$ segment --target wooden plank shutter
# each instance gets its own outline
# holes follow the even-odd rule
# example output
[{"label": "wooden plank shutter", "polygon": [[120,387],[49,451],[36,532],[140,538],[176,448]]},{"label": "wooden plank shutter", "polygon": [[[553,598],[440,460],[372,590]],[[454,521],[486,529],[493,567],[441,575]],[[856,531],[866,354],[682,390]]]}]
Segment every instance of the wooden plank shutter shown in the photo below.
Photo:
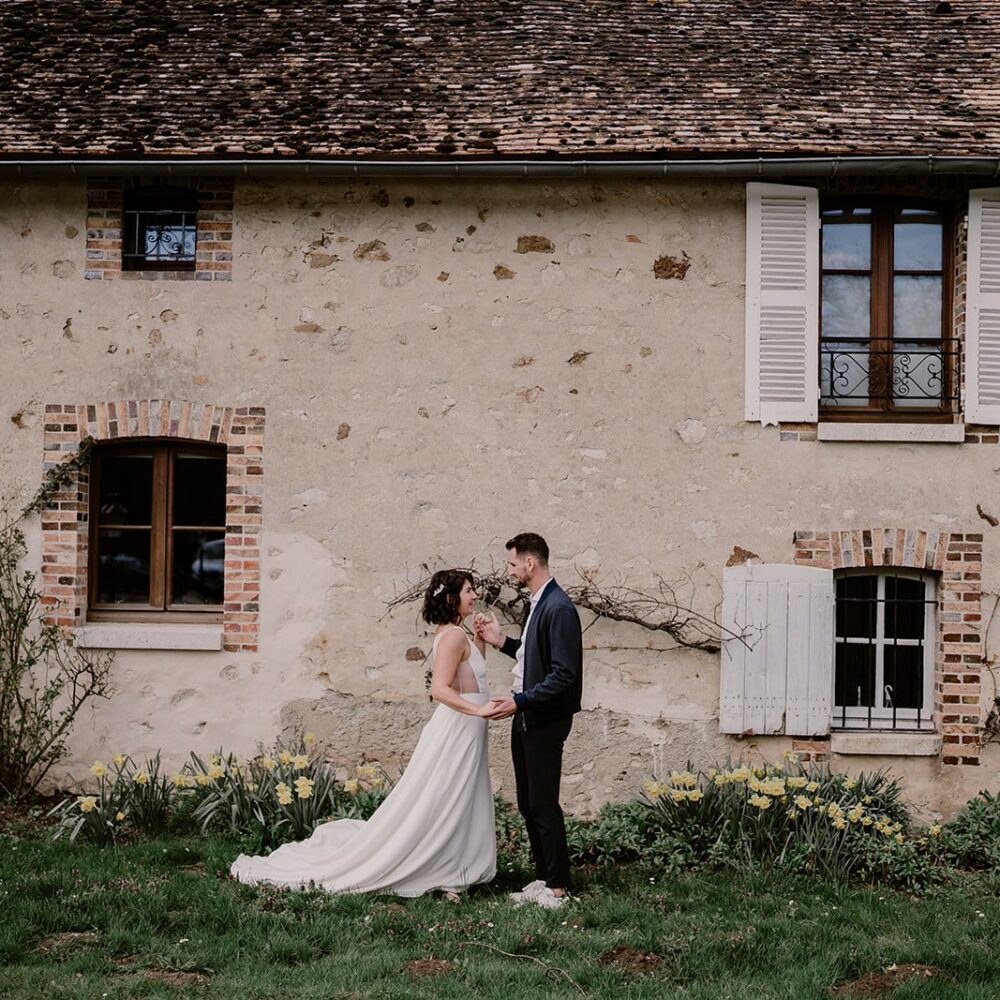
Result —
[{"label": "wooden plank shutter", "polygon": [[966,321],[966,419],[972,423],[1000,425],[1000,188],[973,190],[969,197],[969,207]]},{"label": "wooden plank shutter", "polygon": [[747,189],[746,348],[745,419],[773,425],[780,421],[811,422],[818,420],[819,280],[819,210],[817,189],[785,185],[749,183]]},{"label": "wooden plank shutter", "polygon": [[829,731],[832,711],[833,664],[833,574],[831,570],[787,565],[763,565],[750,562],[724,569],[722,619],[724,631],[720,681],[720,730],[725,733],[754,734],[818,735]]}]

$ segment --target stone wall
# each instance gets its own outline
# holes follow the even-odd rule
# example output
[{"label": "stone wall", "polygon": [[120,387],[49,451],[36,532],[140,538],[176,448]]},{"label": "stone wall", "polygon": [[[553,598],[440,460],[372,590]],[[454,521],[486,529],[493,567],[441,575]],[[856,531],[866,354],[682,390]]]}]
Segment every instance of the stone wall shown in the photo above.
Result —
[{"label": "stone wall", "polygon": [[[987,602],[1000,583],[995,540],[975,505],[991,513],[1000,459],[991,443],[954,445],[825,443],[743,421],[744,188],[739,184],[348,184],[239,180],[235,188],[230,282],[86,281],[87,186],[83,181],[0,184],[0,401],[0,480],[27,495],[42,473],[46,405],[83,406],[130,400],[171,400],[266,412],[260,539],[259,644],[241,651],[120,651],[115,665],[117,695],[81,720],[60,782],[82,776],[94,757],[162,748],[170,758],[223,745],[245,752],[304,722],[325,740],[337,761],[404,762],[429,711],[422,667],[406,651],[430,648],[415,605],[386,616],[386,602],[422,574],[421,564],[500,564],[504,540],[518,530],[537,529],[550,540],[556,577],[649,585],[657,578],[689,579],[693,605],[710,615],[719,599],[721,570],[736,544],[771,562],[794,562],[796,532],[887,528],[982,536],[982,586]],[[707,766],[729,752],[780,754],[790,739],[728,740],[717,733],[719,656],[671,649],[662,636],[603,623],[587,630],[585,706],[567,748],[566,803],[580,813],[631,794],[645,775],[690,761]],[[928,813],[947,812],[982,786],[996,787],[994,747],[985,748],[982,767],[947,767],[938,759],[876,759],[907,775],[915,801]],[[510,790],[503,726],[496,729],[492,759],[497,786]],[[490,655],[490,684],[504,689],[510,663]],[[39,522],[31,531],[33,565],[42,564]],[[992,703],[991,673],[983,671],[983,713]],[[838,766],[872,766],[869,758],[837,758]]]}]

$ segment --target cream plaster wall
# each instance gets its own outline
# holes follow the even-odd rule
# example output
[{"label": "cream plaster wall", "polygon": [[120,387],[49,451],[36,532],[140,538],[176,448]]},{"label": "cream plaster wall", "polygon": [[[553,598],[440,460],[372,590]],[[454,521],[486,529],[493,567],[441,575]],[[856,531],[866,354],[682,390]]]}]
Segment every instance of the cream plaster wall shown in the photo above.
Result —
[{"label": "cream plaster wall", "polygon": [[[556,576],[571,583],[581,571],[643,587],[654,577],[694,574],[701,611],[715,606],[722,566],[736,543],[774,562],[791,562],[793,530],[887,525],[986,531],[984,588],[1000,590],[996,543],[975,504],[999,514],[1000,451],[991,446],[779,442],[778,430],[743,423],[744,187],[736,184],[373,184],[237,182],[232,283],[84,281],[85,186],[76,182],[0,184],[0,481],[28,491],[39,479],[44,403],[167,398],[267,407],[260,650],[258,654],[119,652],[114,670],[119,694],[81,719],[61,781],[80,776],[93,758],[160,748],[172,759],[223,744],[244,753],[303,721],[327,741],[336,760],[404,762],[429,711],[421,667],[403,656],[410,646],[430,647],[413,608],[385,618],[385,602],[422,573],[419,566],[500,562],[508,535],[533,528],[550,539]],[[667,644],[631,629],[599,625],[587,631],[585,707],[567,747],[566,801],[575,812],[630,795],[644,775],[692,761],[707,765],[742,746],[717,734],[718,656],[661,650]],[[943,768],[935,760],[881,761],[907,774],[914,799],[926,813],[947,812],[982,787],[998,788],[994,752],[977,768]],[[496,729],[493,758],[496,783],[510,790],[503,726]],[[691,264],[684,278],[656,279],[652,264],[663,254]],[[553,252],[514,252],[524,235],[551,239]],[[355,259],[357,247],[379,239],[389,260]],[[504,688],[510,663],[491,656],[491,684]],[[759,744],[770,755],[789,745],[773,738]],[[31,531],[32,561],[38,562],[38,526]],[[494,277],[499,264],[515,273],[509,280]]]}]

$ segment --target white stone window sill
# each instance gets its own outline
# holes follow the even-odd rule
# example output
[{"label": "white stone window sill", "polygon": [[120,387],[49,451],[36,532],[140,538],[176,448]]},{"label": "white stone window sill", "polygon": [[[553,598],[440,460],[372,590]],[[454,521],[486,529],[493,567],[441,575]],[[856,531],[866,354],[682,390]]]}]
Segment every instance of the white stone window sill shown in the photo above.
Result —
[{"label": "white stone window sill", "polygon": [[917,732],[883,731],[872,730],[855,732],[834,731],[831,735],[831,753],[849,755],[912,756],[937,756],[941,750],[942,742],[939,734],[931,732]]},{"label": "white stone window sill", "polygon": [[221,623],[206,625],[193,624],[105,623],[92,623],[76,629],[76,645],[82,648],[109,649],[186,650],[221,650],[223,645],[223,628]]},{"label": "white stone window sill", "polygon": [[965,439],[965,424],[888,423],[819,422],[817,429],[817,438],[821,441],[941,443],[963,443]]}]

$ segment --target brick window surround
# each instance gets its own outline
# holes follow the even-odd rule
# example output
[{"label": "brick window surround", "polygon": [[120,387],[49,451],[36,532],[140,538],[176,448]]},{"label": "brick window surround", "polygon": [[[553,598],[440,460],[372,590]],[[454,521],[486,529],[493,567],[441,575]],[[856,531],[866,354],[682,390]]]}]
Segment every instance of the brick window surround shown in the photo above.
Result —
[{"label": "brick window surround", "polygon": [[[85,278],[95,280],[176,280],[227,281],[232,279],[232,238],[234,183],[232,178],[192,178],[181,181],[175,179],[154,177],[139,179],[116,177],[88,178]],[[122,270],[123,198],[125,190],[136,186],[159,183],[185,186],[197,192],[195,265],[193,270]]]},{"label": "brick window surround", "polygon": [[[261,407],[225,407],[204,403],[173,400],[133,400],[87,404],[46,404],[43,440],[45,471],[77,451],[86,436],[98,442],[131,438],[182,439],[226,445],[227,478],[223,634],[224,650],[235,652],[256,652],[259,640],[260,543],[265,409]],[[49,608],[50,622],[69,628],[83,626],[88,603],[89,471],[85,467],[66,490],[56,493],[42,516],[42,572],[43,604]]]},{"label": "brick window surround", "polygon": [[[983,664],[981,589],[983,535],[979,533],[941,532],[896,528],[875,528],[838,531],[797,531],[794,536],[795,564],[831,569],[875,567],[908,568],[938,572],[937,609],[933,719],[942,739],[942,764],[979,765],[981,748],[981,683]],[[815,753],[821,753],[821,747],[809,747]]]}]

